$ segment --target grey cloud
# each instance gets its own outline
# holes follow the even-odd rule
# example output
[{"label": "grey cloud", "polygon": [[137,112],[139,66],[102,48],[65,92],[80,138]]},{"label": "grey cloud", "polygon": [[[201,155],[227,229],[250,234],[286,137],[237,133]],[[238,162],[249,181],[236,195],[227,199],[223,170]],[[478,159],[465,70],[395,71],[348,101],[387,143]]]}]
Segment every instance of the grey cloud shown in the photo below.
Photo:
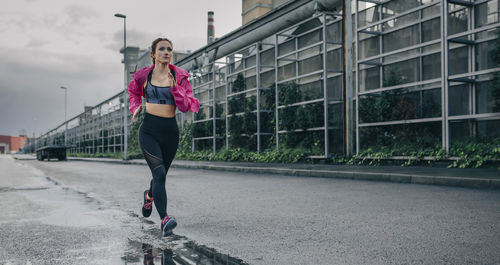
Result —
[{"label": "grey cloud", "polygon": [[39,48],[46,45],[50,43],[49,41],[38,39],[33,38],[24,46],[27,48]]},{"label": "grey cloud", "polygon": [[65,12],[68,16],[68,22],[73,25],[81,25],[84,20],[92,19],[93,18],[98,17],[98,12],[93,9],[79,5],[73,4],[75,5],[69,5],[65,7]]},{"label": "grey cloud", "polygon": [[[150,46],[150,44],[156,37],[156,36],[149,34],[143,32],[138,30],[132,29],[127,29],[127,46],[135,46],[144,49]],[[123,47],[123,30],[119,30],[112,33],[111,43],[110,43],[104,47],[108,49],[117,52]]]},{"label": "grey cloud", "polygon": [[24,14],[20,13],[9,13],[1,12],[0,15],[0,32],[3,32],[10,29],[23,30],[23,31],[30,28],[31,27],[36,25],[36,21],[32,18]]},{"label": "grey cloud", "polygon": [[122,66],[118,63],[111,60],[104,63],[87,57],[72,55],[65,55],[36,51],[41,58],[35,61],[26,58],[34,58],[33,54],[28,54],[26,50],[19,49],[15,50],[9,50],[1,49],[0,54],[0,102],[0,113],[10,113],[10,115],[0,115],[0,134],[15,134],[21,129],[26,129],[30,134],[34,131],[38,134],[53,128],[61,123],[63,119],[64,99],[64,93],[59,87],[63,85],[68,87],[68,118],[82,112],[84,103],[94,105],[106,98],[115,94],[121,90],[123,86]]}]

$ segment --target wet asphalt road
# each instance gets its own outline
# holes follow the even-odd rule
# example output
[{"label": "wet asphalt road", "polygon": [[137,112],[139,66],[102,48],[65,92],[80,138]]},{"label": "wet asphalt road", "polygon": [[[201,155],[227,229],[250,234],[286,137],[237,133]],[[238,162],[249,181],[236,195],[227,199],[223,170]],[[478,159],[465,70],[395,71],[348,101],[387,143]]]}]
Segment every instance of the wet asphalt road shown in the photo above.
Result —
[{"label": "wet asphalt road", "polygon": [[168,238],[159,237],[159,218],[156,212],[148,219],[140,217],[142,191],[149,185],[150,173],[146,166],[82,162],[41,162],[33,160],[16,161],[7,156],[0,156],[0,264],[144,264],[144,260],[152,260],[158,264],[239,264],[238,259],[247,264],[500,264],[500,191],[480,190],[420,185],[272,175],[260,175],[202,170],[171,169],[167,177],[168,212],[177,218],[179,225],[174,231],[176,236]]}]

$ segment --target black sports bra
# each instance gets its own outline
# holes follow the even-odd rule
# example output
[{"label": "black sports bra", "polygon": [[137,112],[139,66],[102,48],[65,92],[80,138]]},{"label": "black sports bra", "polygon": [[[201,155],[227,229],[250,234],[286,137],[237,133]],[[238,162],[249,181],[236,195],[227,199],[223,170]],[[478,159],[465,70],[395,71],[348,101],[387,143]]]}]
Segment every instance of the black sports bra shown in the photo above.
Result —
[{"label": "black sports bra", "polygon": [[[151,82],[152,70],[148,75],[148,77],[146,81],[147,83],[144,89],[144,93],[146,100],[146,102],[150,103],[159,104],[175,105],[175,101],[173,95],[172,95],[170,87],[161,87],[152,85]],[[175,77],[175,73],[171,68],[172,75]],[[175,83],[175,79],[174,77],[174,81]]]}]

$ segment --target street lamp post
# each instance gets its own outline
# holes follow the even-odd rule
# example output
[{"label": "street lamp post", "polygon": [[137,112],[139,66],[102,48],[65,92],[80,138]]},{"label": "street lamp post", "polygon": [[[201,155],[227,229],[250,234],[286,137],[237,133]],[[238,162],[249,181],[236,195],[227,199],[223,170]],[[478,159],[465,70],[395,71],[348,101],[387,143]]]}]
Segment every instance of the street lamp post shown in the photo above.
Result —
[{"label": "street lamp post", "polygon": [[64,119],[65,125],[64,142],[65,147],[67,144],[67,132],[68,128],[67,119],[67,88],[63,86],[59,87],[65,91],[65,115]]},{"label": "street lamp post", "polygon": [[124,154],[124,160],[126,160],[128,156],[127,151],[128,153],[128,118],[127,114],[128,109],[127,88],[127,74],[126,53],[126,16],[122,14],[117,13],[113,15],[116,17],[123,18],[124,24],[124,42],[123,51],[124,57],[123,61],[124,65],[124,105],[123,114],[124,134],[123,138]]}]

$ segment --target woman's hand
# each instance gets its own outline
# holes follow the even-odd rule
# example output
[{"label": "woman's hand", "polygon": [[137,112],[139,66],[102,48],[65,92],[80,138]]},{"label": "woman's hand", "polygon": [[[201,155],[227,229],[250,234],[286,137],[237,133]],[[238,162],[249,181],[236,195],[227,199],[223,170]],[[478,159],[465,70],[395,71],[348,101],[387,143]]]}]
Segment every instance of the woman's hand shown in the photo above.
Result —
[{"label": "woman's hand", "polygon": [[139,114],[141,113],[142,109],[142,105],[141,105],[134,111],[132,119],[132,123],[136,121]]}]

